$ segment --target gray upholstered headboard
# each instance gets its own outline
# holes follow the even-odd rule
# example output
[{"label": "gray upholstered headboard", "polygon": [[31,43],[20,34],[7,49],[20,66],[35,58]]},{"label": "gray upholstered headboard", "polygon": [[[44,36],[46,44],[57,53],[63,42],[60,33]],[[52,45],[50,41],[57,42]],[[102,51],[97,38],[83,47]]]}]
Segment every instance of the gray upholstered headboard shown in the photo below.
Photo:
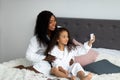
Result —
[{"label": "gray upholstered headboard", "polygon": [[120,20],[110,20],[94,19],[87,19],[71,18],[66,18],[58,17],[57,19],[58,25],[68,28],[72,36],[73,37],[77,40],[83,43],[83,42],[88,40],[89,39],[89,35],[90,33],[94,33],[96,36],[96,40],[93,46],[93,47],[100,48],[116,49],[119,49],[120,51]]}]

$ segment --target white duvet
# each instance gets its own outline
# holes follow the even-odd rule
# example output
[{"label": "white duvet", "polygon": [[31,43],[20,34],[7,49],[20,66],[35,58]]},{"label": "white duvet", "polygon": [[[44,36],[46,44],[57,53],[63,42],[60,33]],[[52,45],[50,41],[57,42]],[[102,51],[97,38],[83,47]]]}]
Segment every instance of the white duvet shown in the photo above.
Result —
[{"label": "white duvet", "polygon": [[[56,80],[60,79],[61,80],[65,80],[65,78],[59,78],[52,76],[49,75],[48,77],[48,75],[46,76],[42,74],[39,73],[39,74],[33,72],[28,70],[23,69],[21,70],[13,68],[12,67],[16,66],[21,64],[27,66],[32,64],[30,63],[24,58],[20,58],[20,59],[13,60],[6,62],[0,64],[0,80]],[[100,53],[96,60],[97,61],[104,59],[106,59],[113,63],[114,64],[120,66],[120,58],[119,60],[120,56],[120,50],[116,50],[101,48],[94,48],[94,50],[98,51]],[[92,80],[120,80],[120,73],[114,73],[112,74],[104,74],[100,75],[94,74]]]}]

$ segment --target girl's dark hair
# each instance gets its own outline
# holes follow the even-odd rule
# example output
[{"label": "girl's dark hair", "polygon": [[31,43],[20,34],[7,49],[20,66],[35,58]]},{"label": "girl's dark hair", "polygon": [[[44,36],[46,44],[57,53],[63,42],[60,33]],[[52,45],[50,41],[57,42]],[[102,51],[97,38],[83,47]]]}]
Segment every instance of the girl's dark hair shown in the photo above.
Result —
[{"label": "girl's dark hair", "polygon": [[45,55],[48,55],[48,51],[49,53],[53,48],[54,46],[58,44],[57,41],[57,40],[59,37],[61,33],[61,32],[66,31],[68,33],[68,37],[69,39],[67,44],[67,48],[70,53],[71,49],[75,49],[76,46],[75,45],[72,41],[70,37],[70,33],[69,33],[68,29],[61,27],[63,28],[58,28],[56,31],[54,36],[48,46],[45,52]]},{"label": "girl's dark hair", "polygon": [[[36,37],[38,42],[39,42],[39,45],[41,45],[41,42],[45,46],[48,45],[48,44],[50,40],[48,39],[48,37],[47,38],[48,26],[49,26],[49,21],[50,21],[51,16],[54,16],[56,20],[56,18],[53,13],[49,11],[46,11],[46,10],[41,12],[41,13],[39,13],[39,15],[37,16],[36,25],[35,26],[34,34]],[[53,36],[52,34],[54,34],[54,32],[56,29],[54,31],[51,31],[51,37],[50,38]],[[56,26],[58,26],[56,25]],[[57,27],[56,28],[57,28]]]}]

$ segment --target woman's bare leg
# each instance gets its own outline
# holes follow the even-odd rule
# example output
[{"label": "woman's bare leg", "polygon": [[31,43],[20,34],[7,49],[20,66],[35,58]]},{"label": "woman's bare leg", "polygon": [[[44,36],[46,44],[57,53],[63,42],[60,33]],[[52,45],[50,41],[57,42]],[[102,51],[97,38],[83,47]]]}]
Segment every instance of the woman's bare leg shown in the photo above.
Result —
[{"label": "woman's bare leg", "polygon": [[78,74],[77,74],[80,79],[81,80],[91,80],[92,76],[92,73],[87,74],[89,75],[84,75],[86,74],[82,71],[79,71]]},{"label": "woman's bare leg", "polygon": [[15,68],[22,69],[26,69],[32,71],[34,71],[36,73],[41,73],[39,72],[32,67],[34,66],[30,66],[24,67],[23,65],[19,65],[14,67]]},{"label": "woman's bare leg", "polygon": [[15,66],[14,68],[23,69],[27,69],[22,65],[17,65],[19,66]]}]

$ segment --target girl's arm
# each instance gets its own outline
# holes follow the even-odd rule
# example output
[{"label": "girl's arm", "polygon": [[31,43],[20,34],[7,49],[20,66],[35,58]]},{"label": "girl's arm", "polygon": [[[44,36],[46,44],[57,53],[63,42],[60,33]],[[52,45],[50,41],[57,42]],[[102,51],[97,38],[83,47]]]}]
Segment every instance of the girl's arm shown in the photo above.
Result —
[{"label": "girl's arm", "polygon": [[77,51],[75,54],[75,56],[83,55],[84,54],[89,53],[87,52],[91,49],[92,45],[95,41],[95,36],[93,34],[93,38],[89,40],[90,41],[83,43],[85,44],[81,46],[77,46],[76,52]]}]

